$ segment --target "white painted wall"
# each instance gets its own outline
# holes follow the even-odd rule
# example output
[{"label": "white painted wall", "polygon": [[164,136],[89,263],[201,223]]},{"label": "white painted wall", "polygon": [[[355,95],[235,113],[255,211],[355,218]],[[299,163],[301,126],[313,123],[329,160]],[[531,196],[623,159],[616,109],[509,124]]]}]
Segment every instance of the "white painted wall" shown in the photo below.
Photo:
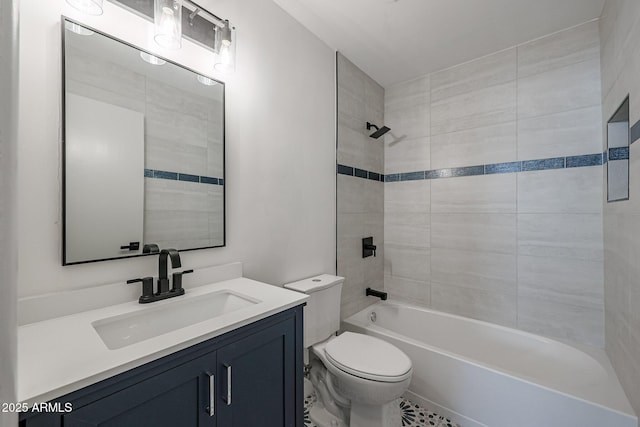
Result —
[{"label": "white painted wall", "polygon": [[156,273],[157,256],[61,267],[61,187],[59,130],[60,126],[60,14],[66,15],[144,48],[156,51],[195,70],[225,80],[227,84],[226,101],[227,247],[183,253],[183,267],[196,267],[243,260],[246,276],[277,285],[321,272],[335,273],[335,100],[333,51],[272,2],[260,0],[225,1],[221,0],[201,1],[202,6],[232,21],[238,27],[237,68],[232,77],[212,73],[212,56],[186,40],[180,52],[159,51],[151,41],[148,23],[106,1],[102,17],[89,17],[78,13],[61,0],[22,3],[20,64],[19,181],[19,236],[20,240],[18,289],[19,297],[103,284]]},{"label": "white painted wall", "polygon": [[[15,121],[17,117],[17,67],[18,39],[17,35],[18,9],[17,1],[9,0],[0,0],[0,255],[0,330],[0,402],[15,402],[16,338],[16,286],[17,266],[16,205],[15,201],[16,189],[16,130]],[[0,427],[14,427],[17,423],[17,414],[0,412]]]}]

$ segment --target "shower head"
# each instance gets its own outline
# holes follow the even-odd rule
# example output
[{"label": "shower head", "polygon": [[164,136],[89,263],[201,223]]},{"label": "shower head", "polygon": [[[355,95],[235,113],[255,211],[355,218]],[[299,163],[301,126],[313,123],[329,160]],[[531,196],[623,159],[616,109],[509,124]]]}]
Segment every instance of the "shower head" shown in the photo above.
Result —
[{"label": "shower head", "polygon": [[366,123],[367,130],[371,130],[372,128],[376,129],[374,133],[369,136],[372,138],[377,139],[389,131],[391,129],[385,126],[381,128],[369,122]]}]

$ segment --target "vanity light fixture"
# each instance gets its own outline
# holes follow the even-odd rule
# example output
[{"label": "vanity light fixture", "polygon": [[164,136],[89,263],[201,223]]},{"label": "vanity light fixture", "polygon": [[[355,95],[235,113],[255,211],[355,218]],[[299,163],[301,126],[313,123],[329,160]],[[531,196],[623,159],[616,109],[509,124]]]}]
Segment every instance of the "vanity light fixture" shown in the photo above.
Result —
[{"label": "vanity light fixture", "polygon": [[213,86],[219,83],[212,79],[198,74],[196,77],[198,82],[199,82],[204,85],[209,86]]},{"label": "vanity light fixture", "polygon": [[70,21],[66,21],[65,24],[65,28],[70,31],[76,34],[84,36],[89,36],[95,34],[94,32],[78,24],[74,23]]},{"label": "vanity light fixture", "polygon": [[[193,0],[111,0],[117,5],[123,3],[129,8],[141,15],[153,19],[154,23],[154,40],[160,46],[167,49],[180,49],[183,34],[182,27],[182,16],[186,13],[186,22],[193,28],[188,31],[188,37],[214,51],[214,69],[226,73],[235,72],[236,50],[237,41],[236,36],[236,28],[230,24],[229,20],[223,19],[203,8]],[[73,5],[80,4],[97,3],[101,5],[103,0],[65,0]],[[148,7],[150,2],[154,2],[153,16],[150,15]],[[211,46],[211,36],[213,36],[213,46]]]},{"label": "vanity light fixture", "polygon": [[214,68],[219,71],[226,73],[232,73],[235,69],[235,53],[236,49],[235,36],[235,27],[232,27],[228,20],[225,19],[223,27],[217,26],[215,28],[215,44],[214,49],[215,55],[214,64]]},{"label": "vanity light fixture", "polygon": [[162,65],[166,64],[166,61],[148,53],[143,51],[140,51],[140,55],[141,59],[148,63],[152,65]]},{"label": "vanity light fixture", "polygon": [[66,0],[67,3],[76,9],[87,14],[92,15],[102,15],[103,11],[103,0]]},{"label": "vanity light fixture", "polygon": [[180,49],[182,37],[182,0],[154,0],[154,39],[157,44],[164,48],[171,49]]}]

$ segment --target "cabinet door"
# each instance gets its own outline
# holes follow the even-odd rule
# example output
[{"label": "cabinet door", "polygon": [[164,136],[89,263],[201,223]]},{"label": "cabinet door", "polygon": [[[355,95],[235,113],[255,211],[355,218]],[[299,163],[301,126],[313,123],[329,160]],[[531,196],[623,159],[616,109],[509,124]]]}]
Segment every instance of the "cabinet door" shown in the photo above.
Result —
[{"label": "cabinet door", "polygon": [[216,427],[215,414],[210,414],[209,403],[212,398],[210,392],[214,390],[215,380],[207,374],[215,369],[216,356],[214,352],[167,371],[103,398],[63,416],[63,426],[68,427],[86,427],[90,426],[111,427],[178,427]]},{"label": "cabinet door", "polygon": [[275,325],[239,340],[218,350],[218,380],[220,387],[218,395],[218,425],[226,427],[292,427],[296,425],[295,326],[294,322],[286,321]]}]

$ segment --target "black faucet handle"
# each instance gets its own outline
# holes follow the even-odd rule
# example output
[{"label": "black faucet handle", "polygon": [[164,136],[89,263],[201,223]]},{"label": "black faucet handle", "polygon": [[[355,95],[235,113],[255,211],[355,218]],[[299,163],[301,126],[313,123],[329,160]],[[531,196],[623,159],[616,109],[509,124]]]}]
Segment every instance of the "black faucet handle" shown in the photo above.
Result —
[{"label": "black faucet handle", "polygon": [[127,280],[127,284],[137,283],[138,282],[142,282],[142,294],[139,299],[139,302],[142,303],[150,302],[154,295],[153,290],[153,282],[154,278],[150,276],[142,278],[139,278]]},{"label": "black faucet handle", "polygon": [[148,277],[132,279],[126,281],[127,284],[130,284],[139,282],[143,282],[143,284],[148,281],[153,281],[153,277],[148,276]]},{"label": "black faucet handle", "polygon": [[184,292],[182,286],[182,278],[184,274],[194,273],[194,269],[188,269],[190,270],[186,270],[179,272],[177,272],[173,273],[172,288],[172,292]]}]

